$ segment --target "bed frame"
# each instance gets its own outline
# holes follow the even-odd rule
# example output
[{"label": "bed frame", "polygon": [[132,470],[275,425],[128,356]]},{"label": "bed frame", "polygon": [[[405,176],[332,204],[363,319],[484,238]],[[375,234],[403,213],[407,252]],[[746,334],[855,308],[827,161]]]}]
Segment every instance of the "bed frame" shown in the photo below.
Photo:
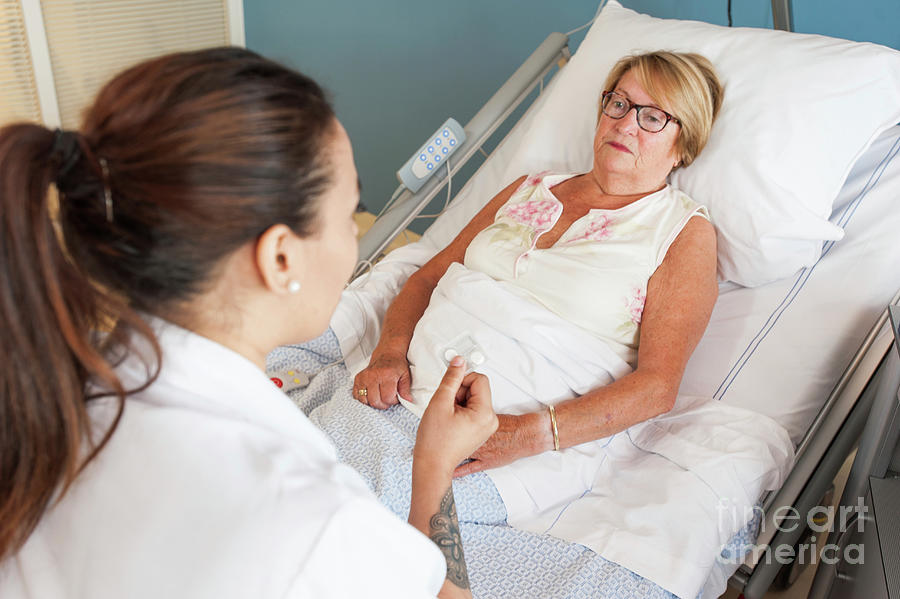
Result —
[{"label": "bed frame", "polygon": [[[799,525],[792,532],[778,531],[776,516],[792,506],[803,518],[819,504],[846,459],[859,443],[859,454],[871,454],[882,439],[861,435],[874,403],[882,404],[896,397],[900,383],[900,357],[890,350],[892,342],[886,310],[872,328],[797,447],[795,465],[781,488],[761,498],[764,513],[762,531],[756,541],[757,546],[795,546],[805,528]],[[562,70],[570,57],[567,35],[552,32],[464,127],[467,139],[456,152],[451,177],[470,161],[516,109],[532,95],[532,101],[540,94],[531,94],[538,87],[541,91],[554,67]],[[355,276],[360,275],[383,255],[385,249],[432,200],[446,186],[447,176],[443,168],[414,194],[401,186],[395,194],[397,200],[374,224],[359,242],[359,261]],[[767,592],[783,565],[773,558],[767,561],[763,551],[749,553],[744,562],[729,581],[730,585],[741,590],[747,599],[758,599]],[[788,25],[777,27],[790,30],[790,0],[773,0],[773,13]],[[851,476],[845,488],[844,497],[864,495],[865,480],[858,480]],[[900,300],[899,292],[890,303],[897,305]]]}]

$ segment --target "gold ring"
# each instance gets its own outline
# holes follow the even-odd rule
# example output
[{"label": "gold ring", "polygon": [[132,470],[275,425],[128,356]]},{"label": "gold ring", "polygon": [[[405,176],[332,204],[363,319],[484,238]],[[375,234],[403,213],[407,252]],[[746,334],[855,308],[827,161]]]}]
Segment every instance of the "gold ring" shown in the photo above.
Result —
[{"label": "gold ring", "polygon": [[367,390],[366,388],[362,388],[358,390],[358,395],[362,397],[366,397],[367,395]]}]

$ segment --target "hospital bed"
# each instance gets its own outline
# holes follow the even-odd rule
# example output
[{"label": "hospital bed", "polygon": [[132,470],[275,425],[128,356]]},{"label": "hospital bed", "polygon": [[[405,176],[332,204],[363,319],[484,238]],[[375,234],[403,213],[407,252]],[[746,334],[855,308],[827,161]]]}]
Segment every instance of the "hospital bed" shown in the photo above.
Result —
[{"label": "hospital bed", "polygon": [[[834,61],[832,68],[860,72],[876,69],[857,92],[884,96],[884,105],[864,108],[872,119],[843,127],[833,119],[814,123],[812,149],[799,147],[810,163],[824,143],[851,146],[843,172],[830,173],[832,197],[825,198],[824,220],[844,233],[843,239],[808,236],[821,251],[809,256],[807,239],[786,241],[785,247],[803,255],[801,268],[792,268],[781,247],[761,259],[788,263],[789,271],[766,283],[755,272],[739,285],[741,258],[719,256],[738,273],[720,284],[720,295],[707,331],[688,365],[681,390],[765,414],[785,427],[797,451],[789,474],[781,485],[759,497],[759,509],[725,548],[701,594],[706,597],[722,593],[726,579],[750,598],[763,596],[783,566],[762,548],[793,547],[800,542],[805,526],[782,526],[790,507],[804,519],[827,491],[842,464],[858,442],[874,398],[898,394],[900,362],[891,345],[886,306],[898,303],[900,284],[900,113],[890,106],[900,106],[900,53],[818,37],[747,30],[734,31],[698,23],[665,21],[637,15],[612,2],[605,6],[575,56],[570,56],[565,35],[552,33],[465,126],[466,139],[450,163],[415,193],[399,187],[391,206],[361,240],[358,274],[346,292],[328,334],[312,343],[278,350],[270,357],[269,370],[298,369],[318,377],[289,393],[309,415],[334,402],[336,388],[349,397],[347,385],[377,343],[381,315],[408,275],[453,238],[482,205],[514,178],[548,162],[551,168],[584,166],[567,146],[579,144],[579,122],[571,120],[583,101],[596,107],[597,90],[612,61],[634,49],[700,50],[720,68],[730,53],[736,65],[749,53],[753,61],[764,61],[758,46],[774,44],[774,54],[783,58],[765,66],[773,72],[792,67],[791,60]],[[488,507],[464,533],[468,562],[483,562],[472,581],[476,596],[672,596],[649,581],[590,554],[589,550],[550,538],[536,538],[502,527],[503,511]],[[361,411],[359,428],[325,424],[345,459],[364,470],[362,452],[351,447],[395,435],[400,446],[414,437],[415,419],[400,408],[392,409],[387,427]],[[495,148],[420,241],[381,257],[383,250],[428,204],[450,187],[447,180],[494,142]],[[385,477],[383,473],[367,473],[381,499],[402,516],[406,469]],[[725,68],[726,101],[740,95],[746,82]],[[798,134],[787,130],[766,131],[766,121],[752,122],[767,143]],[[502,123],[528,99],[533,103],[507,134]],[[726,205],[713,204],[710,212],[716,225],[727,229]],[[742,106],[726,106],[716,127],[730,133],[729,120]],[[701,159],[715,159],[728,145],[713,138]],[[785,165],[802,177],[828,178],[798,162]],[[493,505],[481,480],[470,484],[485,506]],[[507,569],[508,584],[483,573],[493,567]],[[787,235],[781,230],[761,243],[777,246]],[[583,80],[592,72],[597,82],[586,92]],[[795,56],[782,52],[796,41],[801,49]],[[720,236],[721,252],[738,243]],[[676,183],[692,185],[687,172]],[[817,92],[828,97],[834,90],[824,87]],[[826,164],[828,171],[840,170],[840,164]],[[729,35],[743,36],[731,47]],[[627,41],[617,40],[611,31],[618,31]],[[595,60],[593,52],[610,54]]]}]

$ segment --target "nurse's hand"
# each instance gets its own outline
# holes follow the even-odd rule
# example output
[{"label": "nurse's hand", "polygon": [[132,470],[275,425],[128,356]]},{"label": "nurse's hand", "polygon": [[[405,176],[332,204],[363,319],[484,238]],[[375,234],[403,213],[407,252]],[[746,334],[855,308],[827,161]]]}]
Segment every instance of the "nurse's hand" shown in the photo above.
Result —
[{"label": "nurse's hand", "polygon": [[465,361],[457,355],[451,362],[440,385],[428,405],[419,425],[414,453],[414,464],[418,469],[424,466],[438,475],[444,475],[449,479],[457,465],[471,454],[497,430],[498,421],[492,407],[489,382],[486,376],[473,372],[465,375]]},{"label": "nurse's hand", "polygon": [[397,394],[406,399],[413,402],[411,391],[411,376],[407,359],[405,354],[397,353],[380,354],[376,353],[372,357],[369,366],[355,376],[353,388],[353,397],[360,402],[378,409],[386,409],[398,403]]},{"label": "nurse's hand", "polygon": [[537,454],[553,448],[553,438],[549,422],[545,422],[547,412],[518,415],[498,414],[499,425],[495,433],[482,445],[470,455],[471,460],[455,469],[454,477],[460,477],[468,474],[502,466],[528,456]]}]

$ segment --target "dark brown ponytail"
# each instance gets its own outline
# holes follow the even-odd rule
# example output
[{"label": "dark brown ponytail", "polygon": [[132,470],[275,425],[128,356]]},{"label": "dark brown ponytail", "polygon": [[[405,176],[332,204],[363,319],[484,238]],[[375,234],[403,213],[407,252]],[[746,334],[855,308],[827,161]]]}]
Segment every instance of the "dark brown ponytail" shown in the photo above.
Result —
[{"label": "dark brown ponytail", "polygon": [[301,236],[317,231],[318,200],[332,179],[323,150],[334,130],[334,115],[321,89],[310,79],[248,51],[236,48],[218,48],[161,57],[128,69],[107,84],[87,112],[80,132],[55,132],[36,124],[16,124],[0,129],[0,463],[0,560],[21,547],[54,497],[62,494],[113,433],[117,419],[101,439],[90,439],[87,387],[105,389],[119,398],[120,416],[128,394],[115,375],[115,362],[127,353],[131,336],[144,335],[160,351],[140,313],[171,316],[205,290],[221,259],[275,224],[285,223]]}]

